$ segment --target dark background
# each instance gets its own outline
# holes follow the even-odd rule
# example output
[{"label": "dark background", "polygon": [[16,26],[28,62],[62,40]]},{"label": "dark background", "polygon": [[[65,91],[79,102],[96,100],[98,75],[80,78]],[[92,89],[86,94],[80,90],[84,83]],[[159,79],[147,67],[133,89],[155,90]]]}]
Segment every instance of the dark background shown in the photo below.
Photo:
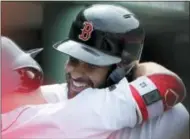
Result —
[{"label": "dark background", "polygon": [[[2,2],[2,24],[1,28],[2,34],[9,37],[14,40],[25,50],[32,49],[30,48],[44,47],[44,51],[35,58],[39,62],[43,69],[45,74],[45,84],[53,82],[62,82],[65,80],[64,73],[64,63],[67,57],[64,56],[57,53],[52,49],[52,45],[57,41],[65,39],[74,16],[75,16],[80,9],[87,5],[96,2]],[[146,32],[146,36],[142,59],[142,61],[153,61],[163,65],[178,74],[182,78],[186,85],[187,89],[187,93],[189,96],[190,88],[190,55],[189,32],[189,2],[118,2],[116,3],[127,7],[139,17],[144,25]],[[189,110],[189,100],[187,97],[184,103]]]}]

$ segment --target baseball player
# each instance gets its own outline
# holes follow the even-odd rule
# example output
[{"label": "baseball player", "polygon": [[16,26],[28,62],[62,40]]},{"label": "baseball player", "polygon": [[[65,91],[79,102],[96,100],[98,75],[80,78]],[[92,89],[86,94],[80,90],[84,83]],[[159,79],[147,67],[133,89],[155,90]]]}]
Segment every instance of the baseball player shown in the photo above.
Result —
[{"label": "baseball player", "polygon": [[[12,110],[15,108],[20,107],[20,106],[25,100],[26,104],[32,104],[32,100],[36,102],[35,103],[33,102],[35,105],[38,101],[41,105],[42,101],[35,95],[37,94],[33,95],[35,93],[27,93],[29,92],[33,92],[38,88],[39,88],[43,81],[43,72],[41,68],[37,62],[33,59],[38,53],[42,51],[42,48],[39,48],[31,50],[27,52],[25,52],[18,47],[13,41],[8,38],[4,37],[1,37],[1,75],[2,87],[1,91],[2,103],[2,107],[1,112],[4,113]],[[30,95],[30,99],[25,99],[29,97]]]},{"label": "baseball player", "polygon": [[[188,125],[189,116],[183,105],[179,103],[185,96],[185,89],[183,84],[179,77],[175,74],[161,66],[153,63],[148,63],[151,67],[146,74],[147,69],[146,64],[138,64],[142,50],[144,38],[144,32],[137,18],[132,13],[125,9],[118,6],[106,5],[95,5],[85,9],[79,13],[71,28],[69,39],[63,42],[57,43],[54,48],[70,56],[65,68],[67,73],[67,84],[59,84],[46,86],[42,86],[37,92],[41,93],[47,102],[56,104],[50,104],[35,106],[24,106],[14,111],[3,114],[3,121],[8,121],[7,117],[14,114],[12,123],[7,124],[7,129],[4,125],[3,134],[4,137],[26,137],[38,138],[42,137],[57,138],[100,138],[151,139],[158,139],[162,138],[171,139],[176,139],[180,138],[184,130]],[[153,66],[156,70],[152,69]]]}]

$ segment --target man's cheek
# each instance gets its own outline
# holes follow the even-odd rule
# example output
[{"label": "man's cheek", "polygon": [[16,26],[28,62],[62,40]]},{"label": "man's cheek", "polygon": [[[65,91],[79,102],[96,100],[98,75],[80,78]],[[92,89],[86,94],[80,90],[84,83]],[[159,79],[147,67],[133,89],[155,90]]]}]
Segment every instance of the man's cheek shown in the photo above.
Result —
[{"label": "man's cheek", "polygon": [[94,89],[95,88],[100,88],[98,87],[102,84],[100,80],[92,80],[93,84]]},{"label": "man's cheek", "polygon": [[72,66],[68,63],[65,65],[65,72],[67,73],[72,72],[72,71],[74,67]]},{"label": "man's cheek", "polygon": [[69,70],[68,66],[64,66],[66,67],[64,68],[66,73],[70,72],[69,71]]}]

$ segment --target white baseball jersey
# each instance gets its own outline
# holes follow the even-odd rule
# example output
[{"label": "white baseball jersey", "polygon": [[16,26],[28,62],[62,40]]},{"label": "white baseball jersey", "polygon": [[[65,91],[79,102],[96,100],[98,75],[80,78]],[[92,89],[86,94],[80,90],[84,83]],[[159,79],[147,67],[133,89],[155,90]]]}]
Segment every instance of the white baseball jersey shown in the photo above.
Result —
[{"label": "white baseball jersey", "polygon": [[95,89],[89,88],[83,91],[73,99],[67,99],[67,88],[66,84],[59,84],[44,86],[41,88],[45,99],[49,102],[49,104],[26,106],[16,109],[8,113],[2,114],[2,137],[7,138],[51,138],[74,139],[78,138],[82,139],[181,139],[186,129],[188,132],[189,121],[189,117],[188,113],[182,104],[178,104],[173,108],[162,115],[149,120],[140,125],[137,125],[137,118],[135,108],[136,106],[135,101],[131,101],[131,95],[127,80],[125,78],[116,85],[116,88],[112,90],[107,89]]}]

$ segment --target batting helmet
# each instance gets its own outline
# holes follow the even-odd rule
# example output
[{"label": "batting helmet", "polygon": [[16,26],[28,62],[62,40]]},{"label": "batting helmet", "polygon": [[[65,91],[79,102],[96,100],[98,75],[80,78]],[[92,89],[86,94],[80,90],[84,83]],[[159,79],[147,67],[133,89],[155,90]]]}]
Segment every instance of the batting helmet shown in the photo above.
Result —
[{"label": "batting helmet", "polygon": [[[90,64],[101,66],[105,66],[117,64],[122,65],[129,65],[124,69],[118,68],[112,73],[112,78],[116,72],[120,74],[119,78],[123,77],[125,73],[129,72],[131,68],[134,64],[133,62],[140,59],[141,54],[143,47],[145,35],[144,30],[140,22],[134,14],[127,9],[120,6],[111,5],[97,4],[98,5],[93,5],[84,9],[84,10],[80,11],[76,18],[72,24],[69,35],[68,39],[57,43],[53,47],[57,50],[75,58],[83,61]],[[118,64],[123,63],[125,64]],[[121,79],[114,79],[119,80]]]},{"label": "batting helmet", "polygon": [[1,37],[1,41],[2,47],[1,52],[2,50],[2,59],[1,63],[2,67],[2,75],[1,73],[2,79],[2,91],[3,93],[14,92],[18,91],[19,92],[29,92],[33,91],[38,88],[41,84],[43,80],[43,73],[41,68],[38,64],[32,57],[36,56],[41,50],[42,52],[42,48],[39,48],[31,50],[27,52],[25,52],[19,48],[19,46],[7,37]]}]

